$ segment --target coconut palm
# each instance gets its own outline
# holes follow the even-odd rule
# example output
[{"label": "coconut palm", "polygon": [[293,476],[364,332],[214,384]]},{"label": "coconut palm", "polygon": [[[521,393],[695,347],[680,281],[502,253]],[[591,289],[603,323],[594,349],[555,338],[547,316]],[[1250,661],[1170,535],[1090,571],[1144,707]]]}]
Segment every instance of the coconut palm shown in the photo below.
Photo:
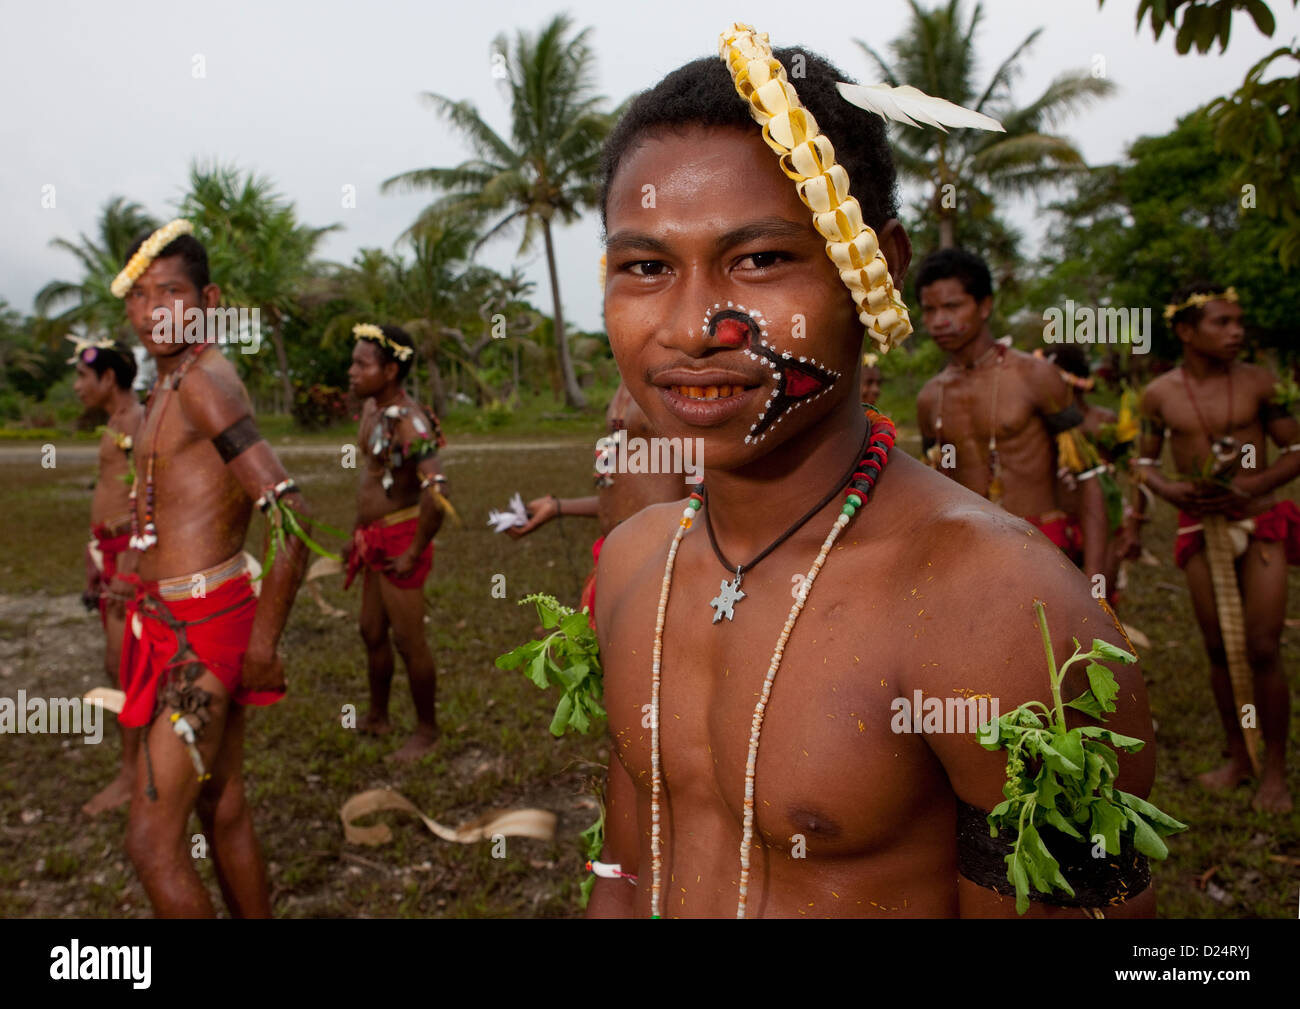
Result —
[{"label": "coconut palm", "polygon": [[983,16],[982,6],[977,2],[967,22],[960,0],[929,10],[922,9],[916,0],[908,0],[913,16],[904,33],[890,44],[892,63],[862,40],[855,40],[890,85],[909,84],[931,94],[997,118],[1006,127],[1006,134],[964,129],[949,131],[898,126],[893,137],[896,163],[903,177],[926,184],[930,209],[938,224],[939,247],[955,246],[960,216],[987,213],[997,195],[1021,195],[1035,192],[1058,180],[1060,173],[1086,169],[1082,156],[1066,137],[1047,132],[1067,116],[1115,89],[1111,82],[1079,70],[1062,72],[1037,99],[1025,106],[1014,105],[1010,87],[1020,72],[1020,63],[1044,29],[1033,30],[998,67],[983,89],[977,88],[975,34]]},{"label": "coconut palm", "polygon": [[196,234],[207,248],[213,281],[221,286],[224,303],[231,306],[256,307],[265,316],[278,367],[284,410],[289,410],[294,398],[283,334],[284,323],[298,311],[297,299],[317,269],[313,258],[325,234],[338,228],[337,224],[315,229],[298,223],[294,206],[275,192],[269,179],[249,173],[245,176],[233,166],[195,164],[191,164],[189,190],[181,202],[181,214],[194,222]]},{"label": "coconut palm", "polygon": [[126,252],[135,239],[160,226],[140,205],[121,196],[113,196],[102,206],[94,239],[81,233],[78,243],[56,237],[49,245],[74,255],[81,264],[83,275],[80,281],[53,280],[36,294],[35,306],[39,314],[46,315],[66,305],[55,319],[61,323],[83,327],[91,335],[108,335],[125,324],[121,301],[111,293],[110,284],[125,264]]},{"label": "coconut palm", "polygon": [[463,134],[475,156],[455,167],[418,169],[385,180],[382,191],[431,189],[445,194],[430,210],[437,212],[455,206],[487,214],[494,220],[477,245],[522,225],[521,255],[529,249],[540,232],[545,249],[551,289],[557,350],[567,404],[576,408],[587,405],[575,377],[566,340],[552,232],[553,223],[572,223],[582,208],[596,205],[599,150],[613,118],[599,110],[604,98],[593,94],[594,57],[587,40],[590,28],[571,35],[571,19],[560,14],[534,35],[518,31],[512,46],[504,34],[497,37],[492,48],[504,64],[511,103],[512,126],[509,142],[490,127],[471,103],[427,92],[423,98]]}]

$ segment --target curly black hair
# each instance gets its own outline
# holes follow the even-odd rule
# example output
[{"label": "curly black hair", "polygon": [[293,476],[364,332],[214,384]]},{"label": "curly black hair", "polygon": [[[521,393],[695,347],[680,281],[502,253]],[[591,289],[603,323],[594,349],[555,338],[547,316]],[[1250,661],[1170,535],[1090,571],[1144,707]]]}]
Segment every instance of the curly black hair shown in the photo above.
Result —
[{"label": "curly black hair", "polygon": [[[90,348],[82,351],[78,358],[79,362],[94,372],[97,377],[102,377],[106,370],[113,370],[116,385],[121,389],[126,390],[131,388],[137,374],[137,364],[132,350],[120,341],[115,341],[110,348]],[[88,353],[90,349],[94,350],[93,354]]]},{"label": "curly black hair", "polygon": [[[1229,286],[1204,280],[1195,280],[1182,286],[1174,294],[1168,304],[1181,304],[1193,295],[1210,295],[1223,294]],[[1174,314],[1168,326],[1172,331],[1180,323],[1185,323],[1194,328],[1199,325],[1203,312],[1203,305],[1191,305]]]},{"label": "curly black hair", "polygon": [[[802,48],[779,48],[773,54],[783,64],[801,102],[812,112],[821,130],[833,143],[837,162],[844,167],[852,183],[851,194],[860,202],[865,222],[878,231],[899,212],[896,171],[882,118],[850,104],[836,91],[836,82],[854,82],[823,57]],[[737,93],[729,70],[719,57],[697,59],[671,72],[656,85],[636,97],[610,133],[602,150],[599,201],[603,225],[610,185],[623,159],[644,139],[694,126],[759,130],[745,101]]]},{"label": "curly black hair", "polygon": [[954,278],[960,281],[965,291],[978,302],[992,295],[993,289],[990,271],[984,260],[976,254],[965,249],[953,247],[935,251],[926,256],[917,269],[915,287],[918,297],[924,288],[940,280]]},{"label": "curly black hair", "polygon": [[[202,243],[191,234],[184,234],[176,238],[161,250],[155,260],[178,256],[182,258],[186,273],[199,293],[210,283],[209,263],[206,249]],[[127,250],[123,263],[123,267],[153,232],[146,231],[138,235]]]}]

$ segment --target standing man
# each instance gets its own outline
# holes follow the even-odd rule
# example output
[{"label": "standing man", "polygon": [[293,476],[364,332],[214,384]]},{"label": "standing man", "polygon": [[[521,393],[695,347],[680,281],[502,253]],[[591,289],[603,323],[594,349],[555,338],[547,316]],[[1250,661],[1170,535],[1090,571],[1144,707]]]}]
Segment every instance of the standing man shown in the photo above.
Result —
[{"label": "standing man", "polygon": [[995,342],[988,323],[994,304],[991,276],[985,261],[967,250],[953,248],[935,251],[920,264],[916,281],[925,328],[948,357],[947,367],[923,386],[916,404],[924,454],[937,470],[1034,525],[1067,554],[1078,555],[1082,547],[1079,525],[1058,506],[1055,437],[1084,420],[1069,388],[1050,363]]},{"label": "standing man", "polygon": [[[1183,347],[1182,365],[1152,381],[1142,395],[1142,457],[1134,461],[1135,474],[1157,495],[1179,508],[1179,530],[1175,545],[1175,562],[1184,572],[1210,663],[1211,683],[1227,741],[1228,759],[1222,767],[1199,776],[1202,786],[1215,791],[1235,788],[1250,776],[1252,769],[1233,689],[1203,527],[1204,516],[1222,515],[1233,523],[1235,573],[1244,618],[1245,648],[1266,753],[1254,807],[1275,814],[1293,809],[1285,778],[1285,749],[1289,725],[1289,691],[1279,654],[1287,600],[1287,564],[1300,563],[1300,509],[1277,493],[1300,473],[1300,425],[1277,400],[1277,380],[1266,368],[1237,361],[1244,339],[1242,307],[1233,288],[1202,282],[1178,290],[1165,313]],[[1158,465],[1166,429],[1178,478],[1165,477]],[[1280,451],[1271,464],[1266,463],[1269,437]]]},{"label": "standing man", "polygon": [[[98,607],[105,636],[105,668],[110,685],[117,688],[125,624],[123,605],[106,596],[106,588],[116,574],[119,555],[127,549],[130,535],[130,492],[133,481],[132,450],[144,410],[132,389],[138,367],[129,347],[111,340],[75,341],[76,350],[69,362],[76,365],[75,393],[89,410],[103,410],[109,417],[99,444],[98,467],[91,513],[91,538],[87,548],[88,587],[84,597],[88,607]],[[122,742],[122,766],[116,778],[82,807],[82,812],[91,817],[130,801],[139,751],[140,729],[120,727]]]},{"label": "standing man", "polygon": [[416,760],[431,751],[439,735],[436,718],[436,668],[424,631],[425,600],[423,587],[433,565],[433,538],[441,526],[447,504],[440,488],[446,483],[436,454],[443,441],[436,418],[409,398],[401,386],[413,365],[414,347],[410,336],[400,327],[365,324],[354,327],[355,344],[348,375],[351,391],[364,401],[359,430],[359,448],[364,460],[357,497],[357,515],[348,556],[345,588],[365,568],[360,628],[367,652],[370,706],[360,728],[379,736],[389,731],[388,710],[394,666],[393,643],[404,660],[417,716],[416,731],[391,758],[401,762]]},{"label": "standing man", "polygon": [[[213,343],[207,312],[218,307],[221,290],[210,281],[206,250],[191,234],[192,224],[182,218],[135,242],[113,287],[146,351],[155,359],[158,375],[136,443],[130,550],[110,589],[127,600],[122,665],[125,705],[119,717],[124,726],[144,730],[127,833],[127,851],[159,917],[211,917],[215,910],[191,860],[190,814],[198,812],[225,901],[234,917],[268,917],[271,912],[265,866],[245,797],[242,774],[246,706],[273,704],[285,695],[283,665],[276,649],[303,571],[306,547],[292,535],[265,572],[260,596],[254,595],[243,559],[243,546],[255,501],[286,535],[304,518],[298,489],[254,425],[249,396],[232,365]],[[204,322],[195,329],[189,317],[196,312]]]}]

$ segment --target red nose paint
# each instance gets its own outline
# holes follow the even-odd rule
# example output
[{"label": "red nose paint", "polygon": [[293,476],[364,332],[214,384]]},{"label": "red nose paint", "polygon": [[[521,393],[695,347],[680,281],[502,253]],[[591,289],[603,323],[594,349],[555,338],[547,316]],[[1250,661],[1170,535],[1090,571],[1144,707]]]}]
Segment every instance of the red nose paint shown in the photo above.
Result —
[{"label": "red nose paint", "polygon": [[819,389],[822,383],[814,377],[794,369],[788,369],[785,376],[785,392],[787,396],[797,398],[805,396]]},{"label": "red nose paint", "polygon": [[738,347],[746,343],[749,335],[749,328],[738,319],[728,318],[719,322],[715,331],[717,339],[726,346]]}]

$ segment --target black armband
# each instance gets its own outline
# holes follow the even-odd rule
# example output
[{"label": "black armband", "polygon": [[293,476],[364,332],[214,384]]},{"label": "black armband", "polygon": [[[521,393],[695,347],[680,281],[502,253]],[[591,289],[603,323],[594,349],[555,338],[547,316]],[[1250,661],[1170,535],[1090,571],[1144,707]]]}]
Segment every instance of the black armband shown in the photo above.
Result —
[{"label": "black armband", "polygon": [[[1043,893],[1031,888],[1030,899],[1041,904],[1063,907],[1102,908],[1121,903],[1142,893],[1151,884],[1147,857],[1137,852],[1130,836],[1122,835],[1120,855],[1094,858],[1092,843],[1079,841],[1048,826],[1039,826],[1038,832],[1059,864],[1061,873],[1075,891],[1074,897],[1062,891]],[[1013,843],[1004,836],[991,837],[986,812],[959,800],[957,804],[957,848],[959,873],[971,882],[1005,896],[1015,896],[1015,886],[1008,881],[1005,857],[1013,851]]]},{"label": "black armband", "polygon": [[212,441],[223,461],[229,463],[262,439],[251,416],[246,415],[213,438]]},{"label": "black armband", "polygon": [[1050,434],[1054,436],[1071,429],[1082,423],[1084,419],[1084,415],[1077,405],[1071,404],[1059,412],[1043,415],[1044,422]]},{"label": "black armband", "polygon": [[1260,414],[1262,422],[1266,425],[1276,420],[1293,417],[1290,407],[1271,400],[1265,402],[1261,409]]}]

